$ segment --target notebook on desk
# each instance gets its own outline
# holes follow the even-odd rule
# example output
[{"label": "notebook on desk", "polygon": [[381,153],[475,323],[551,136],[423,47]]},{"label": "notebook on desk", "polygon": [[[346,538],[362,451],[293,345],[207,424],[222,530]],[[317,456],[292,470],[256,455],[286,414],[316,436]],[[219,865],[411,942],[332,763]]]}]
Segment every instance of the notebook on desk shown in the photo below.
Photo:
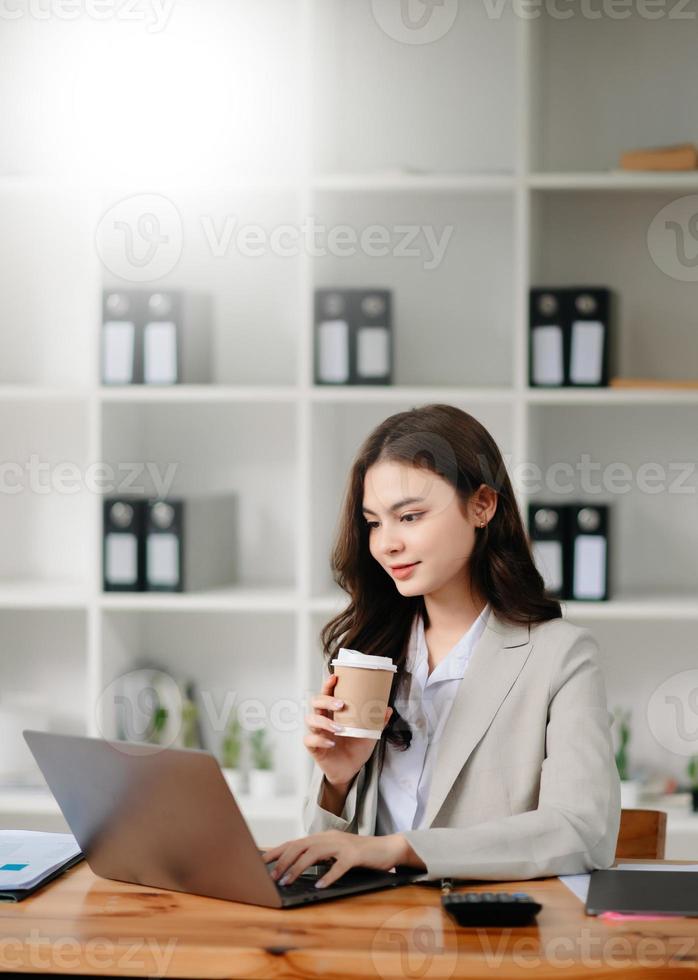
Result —
[{"label": "notebook on desk", "polygon": [[684,916],[698,916],[698,871],[652,871],[605,869],[591,872],[586,905],[586,914],[595,915],[608,911],[626,913],[670,914]]},{"label": "notebook on desk", "polygon": [[423,877],[423,871],[404,868],[387,871],[353,867],[327,888],[315,889],[315,883],[327,866],[314,866],[285,887],[270,877],[275,862],[266,863],[213,755],[203,750],[170,748],[144,743],[27,731],[23,735],[93,873],[106,878],[274,908],[289,908],[407,884]]},{"label": "notebook on desk", "polygon": [[83,855],[77,842],[72,834],[3,829],[0,833],[0,902],[18,902],[28,897],[82,859]]}]

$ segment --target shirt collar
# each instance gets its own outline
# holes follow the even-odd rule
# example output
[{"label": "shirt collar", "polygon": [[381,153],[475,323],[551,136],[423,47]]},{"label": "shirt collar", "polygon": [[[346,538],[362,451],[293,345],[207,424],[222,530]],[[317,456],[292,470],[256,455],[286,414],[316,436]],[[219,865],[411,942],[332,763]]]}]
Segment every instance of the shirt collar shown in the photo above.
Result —
[{"label": "shirt collar", "polygon": [[[450,679],[462,678],[475,645],[484,631],[491,608],[488,602],[478,617],[444,658],[426,679],[428,683]],[[426,644],[423,617],[418,613],[414,618],[410,639],[407,666],[411,673],[422,671],[426,674],[428,652]]]}]

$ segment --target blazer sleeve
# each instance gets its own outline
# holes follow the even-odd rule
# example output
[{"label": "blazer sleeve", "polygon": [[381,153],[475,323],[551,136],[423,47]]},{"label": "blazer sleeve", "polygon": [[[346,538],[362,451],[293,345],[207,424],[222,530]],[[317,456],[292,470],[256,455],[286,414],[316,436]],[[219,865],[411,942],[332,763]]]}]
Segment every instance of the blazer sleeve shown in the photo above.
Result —
[{"label": "blazer sleeve", "polygon": [[620,784],[615,760],[598,645],[590,632],[584,630],[559,654],[551,679],[545,745],[537,809],[462,828],[429,828],[403,832],[406,839],[427,867],[426,880],[451,877],[489,880],[513,880],[581,873],[610,866],[614,861],[620,818]]},{"label": "blazer sleeve", "polygon": [[304,836],[330,830],[337,830],[356,833],[358,824],[359,804],[362,798],[366,775],[366,765],[363,766],[355,778],[346,799],[342,813],[338,816],[320,806],[319,800],[323,790],[324,772],[315,762],[307,794],[304,798],[302,820]]}]

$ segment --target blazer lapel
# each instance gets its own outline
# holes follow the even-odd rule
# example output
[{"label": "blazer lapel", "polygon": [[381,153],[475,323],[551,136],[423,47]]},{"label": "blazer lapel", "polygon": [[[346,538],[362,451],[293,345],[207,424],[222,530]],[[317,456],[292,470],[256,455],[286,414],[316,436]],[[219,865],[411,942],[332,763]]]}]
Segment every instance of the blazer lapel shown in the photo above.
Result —
[{"label": "blazer lapel", "polygon": [[457,688],[456,695],[438,744],[429,796],[422,826],[430,827],[455,780],[492,721],[502,702],[510,690],[524,665],[532,647],[529,626],[512,626],[499,619],[491,609],[484,632],[473,650],[467,669]]}]

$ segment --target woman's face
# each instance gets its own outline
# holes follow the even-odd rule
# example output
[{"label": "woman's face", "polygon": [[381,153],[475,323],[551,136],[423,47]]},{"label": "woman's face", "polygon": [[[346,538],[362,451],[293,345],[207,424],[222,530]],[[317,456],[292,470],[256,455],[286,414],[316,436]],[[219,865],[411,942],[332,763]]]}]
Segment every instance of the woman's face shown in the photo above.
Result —
[{"label": "woman's face", "polygon": [[[478,512],[473,509],[472,516],[465,517],[458,495],[450,483],[430,471],[395,462],[383,461],[372,465],[366,472],[363,499],[364,517],[369,526],[369,544],[371,555],[393,579],[399,592],[405,596],[430,594],[466,575],[466,566],[473,549]],[[401,571],[399,566],[413,566]]]}]

